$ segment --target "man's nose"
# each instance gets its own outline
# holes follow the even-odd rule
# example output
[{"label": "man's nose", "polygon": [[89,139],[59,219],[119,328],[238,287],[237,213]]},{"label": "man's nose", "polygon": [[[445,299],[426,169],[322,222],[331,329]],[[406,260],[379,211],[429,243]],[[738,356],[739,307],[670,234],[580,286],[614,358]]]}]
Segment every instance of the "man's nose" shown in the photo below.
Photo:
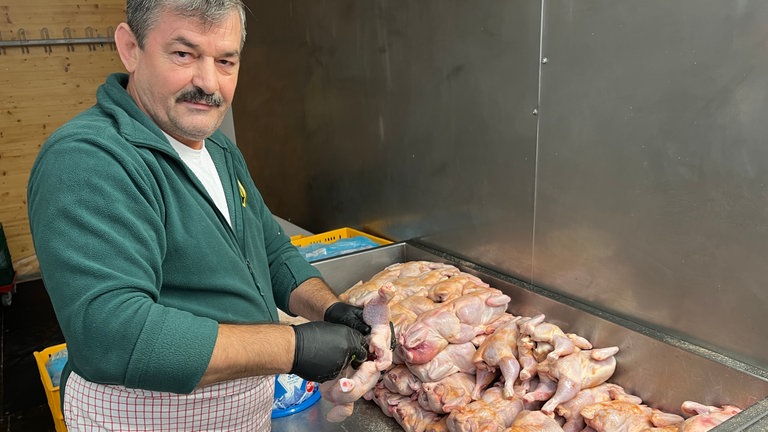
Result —
[{"label": "man's nose", "polygon": [[207,94],[214,94],[219,90],[218,85],[218,75],[214,59],[205,57],[199,59],[192,82],[193,85],[203,90]]}]

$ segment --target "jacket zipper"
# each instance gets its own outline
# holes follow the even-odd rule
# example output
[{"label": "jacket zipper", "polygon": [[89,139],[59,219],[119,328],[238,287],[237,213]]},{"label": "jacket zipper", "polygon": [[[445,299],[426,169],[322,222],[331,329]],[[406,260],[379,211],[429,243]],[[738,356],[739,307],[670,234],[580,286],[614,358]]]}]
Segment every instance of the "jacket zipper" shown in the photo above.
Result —
[{"label": "jacket zipper", "polygon": [[[241,256],[245,263],[251,276],[253,282],[263,300],[265,305],[267,305],[266,297],[264,293],[261,285],[257,280],[253,266],[246,253],[246,242],[249,240],[245,234],[243,208],[238,204],[240,200],[234,199],[232,205],[236,210],[229,213],[233,215],[233,225],[231,228],[234,236],[235,226],[239,226],[240,238],[235,234],[235,241],[240,247]],[[227,149],[223,149],[225,162],[228,173],[230,173],[229,178],[231,194],[234,197],[235,193],[239,197],[238,177],[233,165],[231,155]],[[270,318],[274,321],[278,321],[278,317],[274,315],[271,308],[267,307]]]}]

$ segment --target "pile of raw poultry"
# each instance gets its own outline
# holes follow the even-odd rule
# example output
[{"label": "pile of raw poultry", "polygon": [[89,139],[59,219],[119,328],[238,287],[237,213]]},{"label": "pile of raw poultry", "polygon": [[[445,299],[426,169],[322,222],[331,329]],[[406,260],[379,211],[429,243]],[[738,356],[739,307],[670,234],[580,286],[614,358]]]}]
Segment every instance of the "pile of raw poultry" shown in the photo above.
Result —
[{"label": "pile of raw poultry", "polygon": [[[653,431],[696,432],[708,430],[741,411],[735,406],[712,407],[689,401],[683,403],[681,409],[686,418],[649,407],[638,397],[627,393],[620,386],[607,382],[615,371],[617,347],[594,348],[586,338],[565,332],[556,325],[546,322],[544,316],[520,317],[507,312],[509,296],[451,265],[425,261],[413,261],[390,265],[368,281],[358,283],[340,296],[343,301],[364,308],[364,318],[372,327],[371,345],[372,357],[355,370],[348,369],[344,377],[321,385],[323,397],[336,404],[328,414],[329,421],[340,421],[353,413],[354,401],[361,397],[375,402],[386,415],[393,417],[407,431],[427,432],[594,431]],[[391,321],[397,343],[393,354],[389,349]]]}]

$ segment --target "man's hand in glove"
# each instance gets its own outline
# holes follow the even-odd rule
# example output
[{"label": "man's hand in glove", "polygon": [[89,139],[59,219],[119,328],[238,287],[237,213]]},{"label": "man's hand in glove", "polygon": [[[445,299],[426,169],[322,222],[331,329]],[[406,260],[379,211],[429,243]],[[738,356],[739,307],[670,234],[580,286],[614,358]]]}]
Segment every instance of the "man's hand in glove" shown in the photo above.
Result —
[{"label": "man's hand in glove", "polygon": [[358,331],[344,325],[325,322],[310,322],[293,326],[295,334],[295,349],[293,365],[290,373],[297,375],[309,381],[324,382],[335,378],[354,360],[359,362],[366,360],[368,353],[368,348],[364,336]]},{"label": "man's hand in glove", "polygon": [[354,329],[365,335],[369,335],[371,330],[370,326],[363,321],[363,309],[358,307],[341,302],[337,302],[328,307],[324,314],[324,321],[332,323],[341,324]]}]

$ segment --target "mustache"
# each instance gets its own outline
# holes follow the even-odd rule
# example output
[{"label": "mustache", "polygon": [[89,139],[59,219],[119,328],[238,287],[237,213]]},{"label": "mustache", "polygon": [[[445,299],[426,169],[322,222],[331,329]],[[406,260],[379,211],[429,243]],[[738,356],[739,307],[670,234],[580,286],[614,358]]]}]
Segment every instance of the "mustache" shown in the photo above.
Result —
[{"label": "mustache", "polygon": [[224,102],[223,97],[215,93],[211,94],[206,93],[206,92],[198,87],[185,91],[177,97],[176,102],[188,102],[205,104],[211,106],[220,107]]}]

